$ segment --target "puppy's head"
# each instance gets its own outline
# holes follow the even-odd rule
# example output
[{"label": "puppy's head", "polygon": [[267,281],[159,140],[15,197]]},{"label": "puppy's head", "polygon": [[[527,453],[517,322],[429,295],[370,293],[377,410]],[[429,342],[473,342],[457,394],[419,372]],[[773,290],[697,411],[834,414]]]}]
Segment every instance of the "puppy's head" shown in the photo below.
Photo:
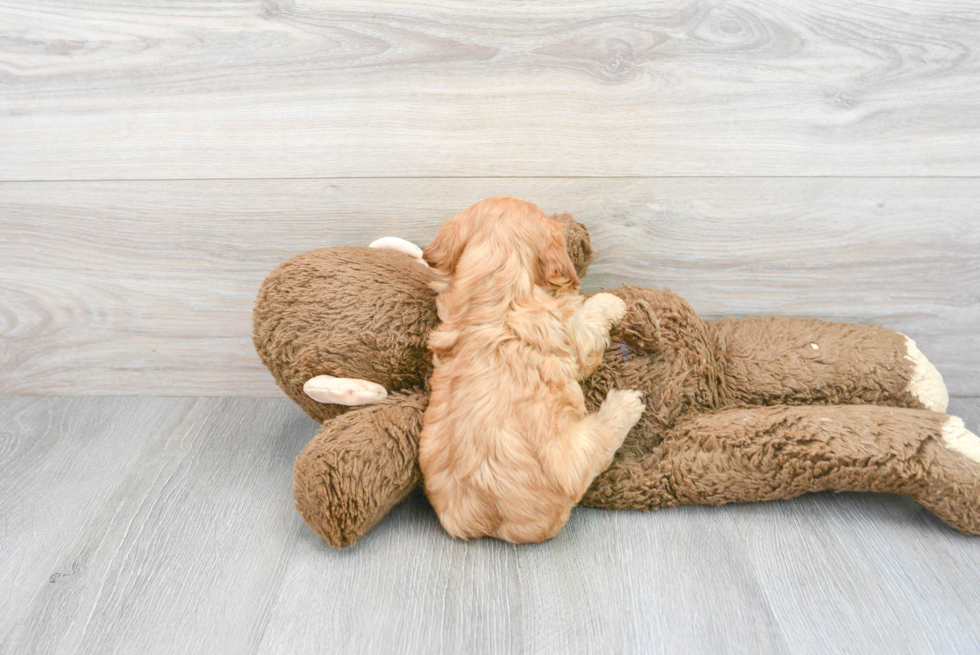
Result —
[{"label": "puppy's head", "polygon": [[423,257],[438,273],[451,277],[455,275],[466,255],[469,272],[489,275],[515,261],[523,268],[532,273],[536,285],[555,290],[576,289],[580,281],[567,250],[563,225],[548,218],[540,208],[529,202],[516,198],[497,196],[478,202],[445,224],[431,244],[424,250]]}]

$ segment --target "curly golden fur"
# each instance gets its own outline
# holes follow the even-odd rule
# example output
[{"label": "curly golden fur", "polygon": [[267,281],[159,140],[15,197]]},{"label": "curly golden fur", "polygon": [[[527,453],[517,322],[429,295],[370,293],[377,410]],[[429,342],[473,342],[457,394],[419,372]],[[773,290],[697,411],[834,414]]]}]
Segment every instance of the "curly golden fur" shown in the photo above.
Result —
[{"label": "curly golden fur", "polygon": [[490,536],[516,543],[544,541],[557,534],[595,477],[606,468],[643,410],[639,392],[611,390],[597,413],[588,415],[579,381],[596,370],[609,343],[609,329],[625,315],[624,301],[609,294],[598,294],[586,301],[578,292],[579,280],[568,254],[562,228],[531,203],[514,198],[495,197],[477,203],[446,223],[422,257],[443,277],[436,302],[440,325],[428,339],[434,365],[429,406],[425,412],[419,446],[419,460],[427,493],[446,531],[462,539]]}]

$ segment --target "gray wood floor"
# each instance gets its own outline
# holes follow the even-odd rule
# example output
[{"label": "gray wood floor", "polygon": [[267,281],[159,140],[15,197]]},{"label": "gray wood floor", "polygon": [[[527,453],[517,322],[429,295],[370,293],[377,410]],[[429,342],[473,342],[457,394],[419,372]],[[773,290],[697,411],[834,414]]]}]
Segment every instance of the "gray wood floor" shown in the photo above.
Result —
[{"label": "gray wood floor", "polygon": [[[291,460],[315,431],[315,425],[286,399],[1,397],[0,396],[0,472],[0,651],[7,653],[275,653],[428,652],[963,653],[980,652],[980,540],[955,533],[907,498],[872,494],[819,494],[783,502],[715,508],[681,508],[645,513],[577,509],[564,532],[547,544],[520,548],[490,540],[463,544],[446,537],[422,494],[416,492],[352,550],[340,552],[323,545],[292,509]],[[980,422],[980,399],[954,399],[951,409],[976,431]]]}]

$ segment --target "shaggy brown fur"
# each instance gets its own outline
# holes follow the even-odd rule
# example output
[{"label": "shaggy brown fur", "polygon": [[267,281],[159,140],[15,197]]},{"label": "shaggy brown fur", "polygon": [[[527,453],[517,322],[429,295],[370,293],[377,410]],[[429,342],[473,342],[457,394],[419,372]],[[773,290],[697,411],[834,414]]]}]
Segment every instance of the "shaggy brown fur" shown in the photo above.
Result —
[{"label": "shaggy brown fur", "polygon": [[[622,287],[611,292],[627,301],[627,313],[597,372],[582,385],[588,407],[594,411],[609,389],[641,389],[647,409],[608,469],[597,477],[581,503],[604,508],[652,509],[686,503],[717,504],[787,498],[811,491],[834,490],[893,492],[912,496],[957,530],[980,535],[980,465],[943,445],[940,432],[950,417],[926,410],[908,391],[913,366],[905,357],[905,337],[885,328],[780,318],[703,322],[685,301],[669,291]],[[287,394],[324,426],[295,462],[296,505],[312,528],[333,547],[351,546],[420,481],[416,452],[431,366],[424,342],[437,323],[431,272],[404,254],[360,248],[315,250],[287,261],[272,273],[261,289],[255,312],[255,344],[262,358]],[[304,381],[319,374],[366,379],[383,385],[391,395],[377,404],[352,408],[314,403],[302,392]],[[586,230],[564,214],[568,251],[581,277],[592,257]]]},{"label": "shaggy brown fur", "polygon": [[260,289],[253,314],[254,343],[259,355],[286,394],[320,424],[350,409],[344,406],[318,403],[304,393],[303,384],[312,377],[328,372],[336,377],[368,379],[384,386],[389,392],[421,387],[433,372],[426,344],[429,335],[438,325],[434,292],[429,285],[435,279],[430,270],[413,263],[405,254],[372,248],[340,247],[315,250],[286,261],[270,273]]}]

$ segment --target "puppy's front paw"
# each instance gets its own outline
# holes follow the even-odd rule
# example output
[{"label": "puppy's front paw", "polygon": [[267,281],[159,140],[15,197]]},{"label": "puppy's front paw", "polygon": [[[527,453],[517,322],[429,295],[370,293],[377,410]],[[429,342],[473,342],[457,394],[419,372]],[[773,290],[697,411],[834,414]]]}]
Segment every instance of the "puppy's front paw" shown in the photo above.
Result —
[{"label": "puppy's front paw", "polygon": [[624,318],[626,311],[626,303],[620,298],[612,294],[603,292],[590,297],[586,302],[589,307],[609,321],[611,325],[618,325]]},{"label": "puppy's front paw", "polygon": [[610,390],[601,408],[615,415],[620,422],[628,428],[632,428],[639,420],[645,408],[642,399],[642,392],[635,390]]}]

